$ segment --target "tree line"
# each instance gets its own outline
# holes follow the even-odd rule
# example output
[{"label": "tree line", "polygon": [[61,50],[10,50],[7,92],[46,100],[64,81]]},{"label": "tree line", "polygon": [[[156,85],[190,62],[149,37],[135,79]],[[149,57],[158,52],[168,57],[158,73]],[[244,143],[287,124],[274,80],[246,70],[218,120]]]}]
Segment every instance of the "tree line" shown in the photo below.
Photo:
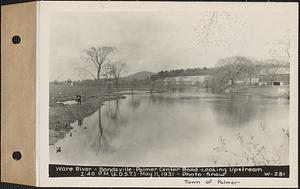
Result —
[{"label": "tree line", "polygon": [[165,78],[170,78],[184,76],[196,76],[205,75],[209,76],[206,82],[205,86],[216,90],[221,90],[228,87],[234,88],[237,81],[247,81],[251,84],[253,78],[257,77],[263,71],[271,77],[274,77],[279,73],[282,68],[289,68],[289,62],[275,59],[260,61],[252,58],[241,56],[235,56],[219,59],[215,67],[207,68],[208,67],[198,68],[179,69],[167,70],[163,70],[153,75],[149,78],[139,81],[135,80],[129,81],[122,80],[122,74],[126,71],[127,65],[125,61],[112,57],[119,53],[117,48],[108,46],[97,47],[99,48],[94,47],[84,50],[85,58],[87,63],[94,66],[94,80],[84,80],[75,82],[68,79],[67,81],[59,82],[57,81],[51,82],[57,84],[69,84],[73,83],[83,85],[107,85],[107,82],[113,82],[117,91],[121,83],[122,86],[131,86],[131,88],[135,86],[149,86],[152,88],[156,86],[155,81],[161,81]]},{"label": "tree line", "polygon": [[275,78],[277,74],[279,74],[281,70],[289,68],[289,62],[287,61],[272,59],[263,61],[259,61],[255,59],[247,57],[239,56],[229,57],[220,59],[217,64],[216,68],[211,74],[211,76],[207,82],[209,87],[218,91],[230,87],[234,88],[237,81],[243,81],[244,83],[249,82],[250,85],[252,85],[252,79],[257,78],[260,74],[264,74],[270,76],[271,80]]},{"label": "tree line", "polygon": [[201,68],[193,68],[183,69],[167,70],[161,71],[156,74],[151,76],[151,80],[155,80],[164,78],[169,77],[189,76],[204,75],[210,74],[209,73],[209,69],[205,67]]}]

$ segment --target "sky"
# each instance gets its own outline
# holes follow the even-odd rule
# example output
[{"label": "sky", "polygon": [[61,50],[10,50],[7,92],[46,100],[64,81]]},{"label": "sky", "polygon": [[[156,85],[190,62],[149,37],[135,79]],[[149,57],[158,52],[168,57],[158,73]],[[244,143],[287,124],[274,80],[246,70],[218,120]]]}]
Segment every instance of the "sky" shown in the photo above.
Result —
[{"label": "sky", "polygon": [[111,61],[120,60],[126,62],[127,68],[124,75],[129,75],[141,71],[145,71],[158,72],[162,70],[193,68],[198,67],[214,67],[220,58],[237,55],[251,57],[262,60],[272,58],[271,49],[281,49],[278,44],[278,41],[285,40],[289,30],[289,17],[287,17],[285,12],[272,12],[160,12],[117,12],[83,13],[70,12],[58,13],[51,16],[50,27],[50,80],[64,80],[68,79],[77,80],[92,78],[97,72],[91,63],[86,61],[84,50],[91,47],[112,46],[117,48],[118,52],[110,56]]}]

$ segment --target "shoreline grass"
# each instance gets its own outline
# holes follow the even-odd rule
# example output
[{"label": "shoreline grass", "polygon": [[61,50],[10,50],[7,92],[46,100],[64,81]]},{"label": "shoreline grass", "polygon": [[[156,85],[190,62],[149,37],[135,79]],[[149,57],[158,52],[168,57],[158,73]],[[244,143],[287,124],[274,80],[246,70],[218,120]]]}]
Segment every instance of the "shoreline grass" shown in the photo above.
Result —
[{"label": "shoreline grass", "polygon": [[80,106],[80,104],[64,105],[60,103],[54,104],[52,104],[49,108],[49,143],[50,145],[54,145],[57,141],[65,137],[66,134],[72,129],[71,124],[88,116],[95,112],[96,110],[102,106],[105,101],[123,98],[125,97],[121,95],[110,95],[112,96],[94,97],[85,98],[85,99]]}]

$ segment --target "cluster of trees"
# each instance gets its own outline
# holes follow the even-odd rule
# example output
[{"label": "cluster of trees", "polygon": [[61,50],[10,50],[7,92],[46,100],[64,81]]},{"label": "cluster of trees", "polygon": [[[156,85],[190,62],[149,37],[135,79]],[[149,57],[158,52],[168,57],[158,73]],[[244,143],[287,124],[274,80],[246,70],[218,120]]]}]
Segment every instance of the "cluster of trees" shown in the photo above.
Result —
[{"label": "cluster of trees", "polygon": [[93,65],[94,67],[95,74],[90,74],[95,78],[94,80],[90,79],[78,81],[71,81],[73,80],[69,79],[66,81],[54,81],[50,83],[55,84],[62,84],[69,85],[73,84],[78,85],[93,85],[102,86],[106,85],[111,84],[111,81],[113,81],[117,90],[118,90],[119,85],[122,74],[126,71],[126,66],[127,68],[126,62],[120,60],[116,60],[112,61],[111,59],[112,55],[117,53],[118,52],[117,48],[108,46],[97,47],[92,47],[84,51],[85,56],[84,57],[87,63]]},{"label": "cluster of trees", "polygon": [[208,82],[208,87],[218,91],[228,87],[234,88],[236,84],[236,81],[244,81],[244,82],[248,81],[251,86],[252,78],[258,77],[262,71],[267,75],[271,77],[275,77],[282,69],[289,67],[289,62],[286,62],[278,60],[274,60],[258,61],[254,59],[241,56],[235,56],[233,57],[229,57],[221,59],[218,61],[216,69],[212,73],[210,79],[206,82]]},{"label": "cluster of trees", "polygon": [[115,84],[116,89],[118,90],[119,85],[119,81],[121,77],[121,76],[126,70],[126,62],[118,60],[116,61],[111,61],[110,57],[118,51],[115,47],[105,46],[101,47],[97,47],[99,48],[92,47],[84,51],[86,55],[85,57],[86,57],[87,62],[94,65],[96,69],[96,81],[98,81],[99,83],[100,78],[105,78],[106,80],[113,79]]},{"label": "cluster of trees", "polygon": [[290,67],[289,62],[285,61],[280,61],[276,59],[268,59],[270,60],[266,60],[264,64],[262,64],[265,71],[265,74],[270,76],[271,78],[272,79],[276,77],[276,75],[278,75],[282,69],[286,69]]},{"label": "cluster of trees", "polygon": [[111,61],[111,56],[119,51],[114,47],[106,46],[95,48],[97,47],[91,47],[89,48],[90,49],[84,50],[86,62],[94,66],[95,74],[91,74],[93,75],[95,79],[91,80],[89,79],[75,82],[70,79],[66,81],[54,81],[50,83],[57,84],[62,84],[71,85],[72,83],[76,85],[102,85],[107,84],[107,81],[109,81],[113,80],[117,89],[118,89],[120,79],[122,74],[126,71],[126,62],[118,60],[116,61]]},{"label": "cluster of trees", "polygon": [[74,81],[70,79],[68,79],[64,81],[55,80],[50,82],[50,84],[63,85],[72,85],[72,84],[76,85],[82,82],[83,81],[77,80],[79,81]]},{"label": "cluster of trees", "polygon": [[[166,71],[161,71],[155,75],[151,76],[151,81],[157,81],[161,80],[165,78],[169,78],[183,76],[208,75],[207,79],[208,78],[202,86],[213,89],[213,91],[218,92],[230,87],[235,88],[237,81],[241,81],[245,84],[247,83],[252,86],[252,79],[257,78],[262,72],[267,75],[275,78],[278,73],[284,68],[289,68],[289,62],[282,61],[275,59],[260,61],[252,58],[241,56],[233,56],[220,59],[215,67],[207,69],[206,67],[201,68],[185,69],[181,69]],[[172,81],[168,81],[166,87],[170,89],[170,85],[174,85]],[[183,81],[178,83],[184,83]]]},{"label": "cluster of trees", "polygon": [[181,69],[177,69],[168,71],[168,70],[158,72],[157,74],[151,76],[151,80],[155,80],[164,78],[169,77],[187,76],[204,75],[205,75],[209,74],[210,70],[208,68],[204,67],[202,68],[197,68]]}]

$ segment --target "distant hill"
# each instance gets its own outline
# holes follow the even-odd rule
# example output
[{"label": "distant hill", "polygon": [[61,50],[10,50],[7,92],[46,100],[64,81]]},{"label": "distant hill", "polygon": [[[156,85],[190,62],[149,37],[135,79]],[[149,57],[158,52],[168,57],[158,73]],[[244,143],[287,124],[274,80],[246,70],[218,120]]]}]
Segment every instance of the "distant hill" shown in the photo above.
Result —
[{"label": "distant hill", "polygon": [[134,74],[124,77],[123,78],[123,79],[130,80],[136,80],[134,79],[138,80],[142,80],[146,79],[152,75],[157,74],[153,72],[144,71],[140,71],[142,72],[138,72]]}]

